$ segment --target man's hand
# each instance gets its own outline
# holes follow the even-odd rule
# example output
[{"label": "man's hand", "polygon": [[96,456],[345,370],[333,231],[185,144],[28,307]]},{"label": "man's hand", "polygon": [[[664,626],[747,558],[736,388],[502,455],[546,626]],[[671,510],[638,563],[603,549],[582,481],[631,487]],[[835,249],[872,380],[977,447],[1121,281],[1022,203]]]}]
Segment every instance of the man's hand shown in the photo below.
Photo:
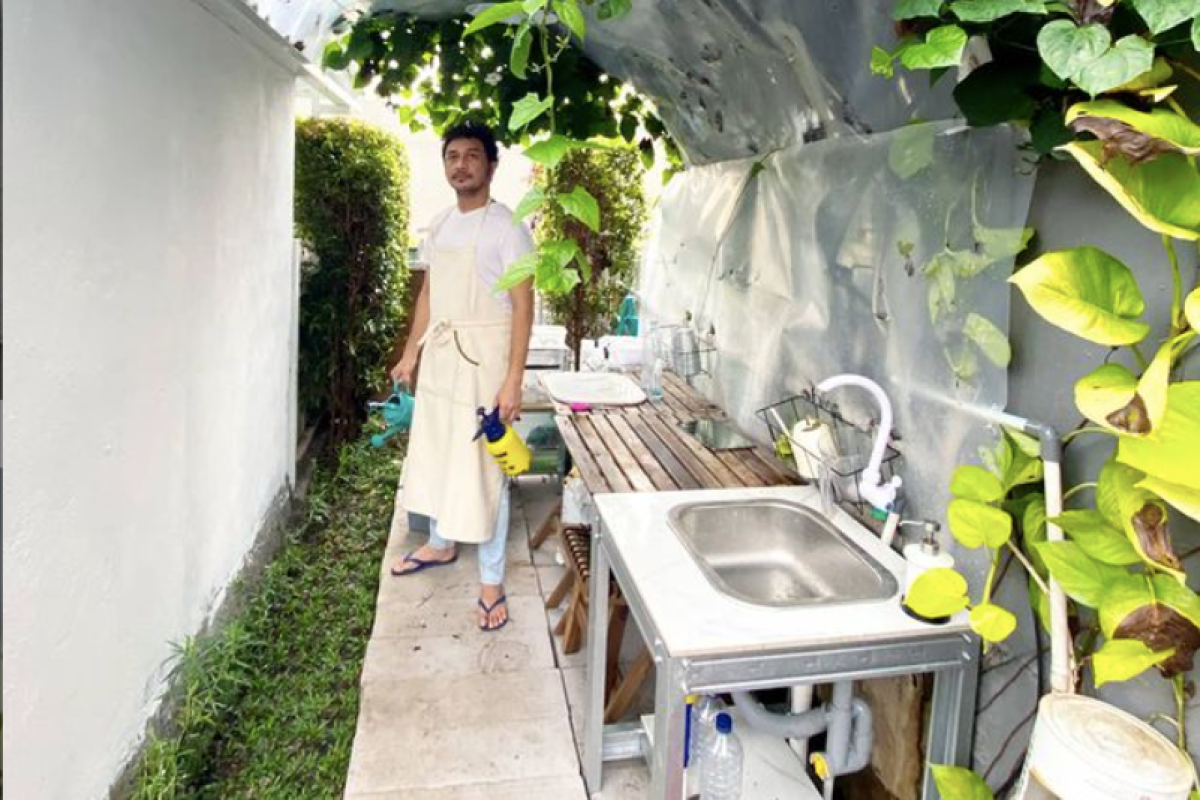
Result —
[{"label": "man's hand", "polygon": [[506,379],[496,397],[496,405],[499,409],[501,418],[505,424],[509,424],[518,417],[521,409],[522,391],[522,376],[518,374],[515,378],[511,377]]},{"label": "man's hand", "polygon": [[416,355],[404,355],[398,363],[392,367],[390,373],[393,380],[411,388],[413,384],[413,376],[416,369],[418,358]]}]

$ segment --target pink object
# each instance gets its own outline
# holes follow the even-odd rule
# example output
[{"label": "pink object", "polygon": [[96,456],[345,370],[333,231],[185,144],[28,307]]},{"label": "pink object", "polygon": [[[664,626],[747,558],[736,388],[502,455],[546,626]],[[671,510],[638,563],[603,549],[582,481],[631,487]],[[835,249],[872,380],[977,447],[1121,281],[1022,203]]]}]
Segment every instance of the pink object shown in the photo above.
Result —
[{"label": "pink object", "polygon": [[592,407],[588,402],[573,402],[569,405],[572,412],[583,412],[590,411]]}]

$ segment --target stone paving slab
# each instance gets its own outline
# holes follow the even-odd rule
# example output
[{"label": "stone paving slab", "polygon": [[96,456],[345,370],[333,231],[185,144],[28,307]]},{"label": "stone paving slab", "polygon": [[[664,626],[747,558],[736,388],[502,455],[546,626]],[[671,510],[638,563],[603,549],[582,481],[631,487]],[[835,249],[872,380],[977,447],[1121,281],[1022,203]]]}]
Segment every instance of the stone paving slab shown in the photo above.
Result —
[{"label": "stone paving slab", "polygon": [[[580,773],[575,731],[582,723],[583,653],[557,661],[543,598],[551,592],[564,568],[554,563],[559,543],[553,537],[532,553],[527,540],[559,502],[552,484],[523,481],[514,498],[509,540],[506,589],[513,621],[503,630],[489,634],[478,630],[475,603],[479,589],[475,546],[464,546],[455,565],[401,578],[391,576],[388,569],[400,555],[424,543],[425,535],[409,533],[406,514],[397,507],[383,564],[375,624],[361,678],[362,690],[358,725],[345,793],[347,800],[580,800],[586,796]],[[649,775],[644,765],[632,762],[605,766],[605,789],[591,800],[633,800],[647,796]]]}]

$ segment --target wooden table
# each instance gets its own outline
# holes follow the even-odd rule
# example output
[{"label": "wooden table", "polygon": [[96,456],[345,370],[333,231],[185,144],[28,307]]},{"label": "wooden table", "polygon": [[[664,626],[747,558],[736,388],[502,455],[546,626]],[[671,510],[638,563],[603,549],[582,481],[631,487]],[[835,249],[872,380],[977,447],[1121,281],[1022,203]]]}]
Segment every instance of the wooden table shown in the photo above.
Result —
[{"label": "wooden table", "polygon": [[559,404],[556,424],[589,493],[663,491],[792,485],[801,483],[799,476],[782,465],[766,447],[719,451],[709,449],[679,426],[695,419],[724,419],[725,413],[672,373],[664,373],[664,401],[655,404],[647,403],[638,406],[600,408],[587,412],[574,412]]},{"label": "wooden table", "polygon": [[[599,408],[586,412],[573,412],[566,405],[556,404],[556,425],[589,494],[668,491],[794,485],[803,482],[798,475],[780,463],[769,449],[761,446],[735,450],[712,450],[681,428],[681,424],[698,419],[726,419],[726,414],[673,373],[664,373],[664,401],[634,406]],[[606,688],[609,694],[604,713],[605,722],[613,722],[624,714],[654,666],[650,652],[644,649],[625,675],[619,675],[617,661],[629,611],[618,594],[610,605]],[[576,586],[576,598],[587,598],[586,587]]]}]

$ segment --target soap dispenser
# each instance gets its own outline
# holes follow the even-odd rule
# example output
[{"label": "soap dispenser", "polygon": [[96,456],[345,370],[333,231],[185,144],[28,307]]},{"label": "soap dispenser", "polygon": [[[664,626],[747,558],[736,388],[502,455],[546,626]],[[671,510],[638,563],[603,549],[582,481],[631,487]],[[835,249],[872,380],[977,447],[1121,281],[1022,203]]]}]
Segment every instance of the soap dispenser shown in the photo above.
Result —
[{"label": "soap dispenser", "polygon": [[905,521],[902,525],[920,524],[923,530],[920,541],[906,545],[902,551],[907,564],[904,597],[907,597],[917,579],[927,571],[937,568],[953,568],[955,564],[954,558],[941,548],[937,535],[940,530],[940,525],[934,521],[910,522]]}]

